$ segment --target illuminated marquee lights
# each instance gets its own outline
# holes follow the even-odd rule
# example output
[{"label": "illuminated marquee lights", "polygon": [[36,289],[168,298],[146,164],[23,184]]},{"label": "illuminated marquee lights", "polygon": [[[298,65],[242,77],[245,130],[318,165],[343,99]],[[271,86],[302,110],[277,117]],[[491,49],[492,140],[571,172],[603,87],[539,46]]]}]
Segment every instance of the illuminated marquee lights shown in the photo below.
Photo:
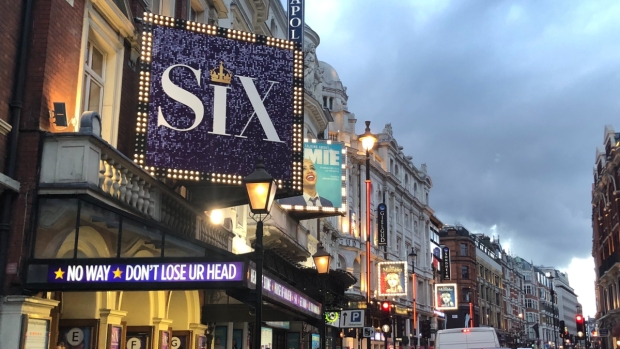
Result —
[{"label": "illuminated marquee lights", "polygon": [[146,166],[145,156],[146,152],[148,111],[151,76],[151,65],[153,45],[153,29],[159,26],[172,27],[206,35],[223,37],[228,39],[246,42],[258,45],[265,45],[293,51],[293,92],[292,143],[291,147],[292,155],[292,180],[277,179],[278,189],[284,189],[297,194],[301,192],[302,188],[303,135],[304,93],[303,83],[304,55],[300,45],[295,42],[232,29],[222,28],[206,24],[168,17],[145,12],[143,16],[144,25],[142,34],[141,51],[141,60],[138,97],[139,102],[136,123],[136,139],[134,153],[134,162],[155,177],[194,181],[201,181],[226,185],[242,185],[243,176],[236,174],[203,172],[189,169]]}]

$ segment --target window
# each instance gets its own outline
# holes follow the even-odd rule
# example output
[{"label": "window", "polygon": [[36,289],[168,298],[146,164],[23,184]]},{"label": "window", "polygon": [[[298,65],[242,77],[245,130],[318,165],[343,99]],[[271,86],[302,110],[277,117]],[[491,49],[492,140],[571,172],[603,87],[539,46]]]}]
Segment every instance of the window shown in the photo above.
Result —
[{"label": "window", "polygon": [[333,110],[333,97],[330,97],[329,100],[329,110]]},{"label": "window", "polygon": [[323,96],[323,107],[327,108],[328,107],[327,98],[326,96]]},{"label": "window", "polygon": [[462,288],[461,295],[462,293],[462,301],[465,302],[470,302],[470,288]]},{"label": "window", "polygon": [[171,17],[175,17],[175,1],[173,0],[151,0],[151,12],[154,14],[158,14]]},{"label": "window", "polygon": [[459,255],[462,256],[467,256],[467,244],[465,243],[460,243],[460,250]]},{"label": "window", "polygon": [[97,111],[101,116],[101,132],[102,138],[112,145],[116,146],[118,134],[118,122],[120,110],[121,89],[116,87],[121,85],[125,52],[124,43],[124,38],[133,35],[135,28],[131,25],[118,24],[112,25],[104,19],[104,15],[118,11],[113,3],[107,2],[100,2],[101,7],[88,7],[88,20],[84,22],[85,29],[88,34],[84,41],[82,49],[82,59],[80,63],[80,70],[79,85],[76,98],[76,114],[80,114],[84,111]]},{"label": "window", "polygon": [[529,295],[533,295],[533,289],[531,285],[525,285],[525,294]]},{"label": "window", "polygon": [[90,41],[89,40],[86,54],[84,68],[84,92],[83,111],[94,111],[101,114],[101,110],[104,88],[105,81],[103,77],[105,70],[105,54]]},{"label": "window", "polygon": [[402,240],[399,236],[396,241],[396,251],[395,251],[397,256],[401,256],[401,248]]},{"label": "window", "polygon": [[461,266],[462,279],[469,279],[469,267],[467,266]]}]

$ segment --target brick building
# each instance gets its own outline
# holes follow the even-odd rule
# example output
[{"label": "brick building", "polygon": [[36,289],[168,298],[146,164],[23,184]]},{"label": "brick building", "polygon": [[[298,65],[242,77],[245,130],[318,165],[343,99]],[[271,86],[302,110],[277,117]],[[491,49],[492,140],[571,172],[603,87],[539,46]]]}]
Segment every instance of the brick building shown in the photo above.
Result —
[{"label": "brick building", "polygon": [[605,125],[602,146],[597,147],[593,173],[594,180],[592,187],[592,225],[593,229],[592,238],[593,243],[592,250],[592,255],[595,261],[597,310],[596,318],[598,328],[609,330],[610,336],[602,339],[604,347],[611,348],[620,338],[620,288],[618,280],[618,273],[620,269],[620,230],[619,226],[620,218],[620,206],[617,187],[620,182],[620,175],[618,171],[620,162],[620,154],[618,146],[620,139],[620,133],[616,132],[611,125]]},{"label": "brick building", "polygon": [[476,265],[476,247],[475,242],[468,230],[461,226],[445,226],[439,231],[440,243],[449,249],[450,253],[450,274],[448,279],[444,277],[441,283],[449,284],[454,282],[457,286],[458,296],[458,308],[453,310],[444,310],[446,317],[446,328],[459,328],[466,327],[470,318],[470,302],[473,307],[474,327],[480,326],[480,311],[477,279],[478,275]]}]

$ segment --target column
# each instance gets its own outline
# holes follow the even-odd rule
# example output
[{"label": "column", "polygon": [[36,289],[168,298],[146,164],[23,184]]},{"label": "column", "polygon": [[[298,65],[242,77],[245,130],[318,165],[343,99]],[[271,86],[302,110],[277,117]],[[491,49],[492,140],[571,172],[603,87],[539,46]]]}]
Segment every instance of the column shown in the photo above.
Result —
[{"label": "column", "polygon": [[[0,303],[0,341],[3,349],[19,349],[21,340],[23,315],[31,315],[43,318],[49,318],[51,309],[57,306],[59,301],[41,298],[24,296],[7,296],[2,299]],[[51,330],[51,324],[49,330]]]}]

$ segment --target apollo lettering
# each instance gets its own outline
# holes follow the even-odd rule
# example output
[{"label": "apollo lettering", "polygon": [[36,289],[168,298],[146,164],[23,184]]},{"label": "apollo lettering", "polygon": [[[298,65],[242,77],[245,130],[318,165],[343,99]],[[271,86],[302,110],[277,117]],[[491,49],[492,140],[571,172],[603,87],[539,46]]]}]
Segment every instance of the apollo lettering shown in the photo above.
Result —
[{"label": "apollo lettering", "polygon": [[288,32],[289,40],[296,41],[301,43],[303,40],[304,22],[303,18],[304,14],[304,5],[302,0],[288,0]]},{"label": "apollo lettering", "polygon": [[[187,128],[177,128],[169,124],[160,106],[157,107],[157,126],[169,128],[181,132],[187,132],[193,130],[201,124],[205,116],[204,106],[199,97],[186,90],[181,87],[174,84],[170,78],[170,74],[173,69],[183,67],[191,70],[199,87],[201,84],[201,69],[195,69],[187,65],[181,64],[176,64],[168,67],[163,73],[161,81],[163,90],[166,95],[177,102],[187,106],[194,112],[195,116],[193,124]],[[249,118],[243,130],[237,137],[246,138],[243,134],[255,115],[258,119],[266,137],[263,141],[282,142],[276,130],[264,104],[264,100],[267,98],[273,86],[279,82],[268,80],[270,87],[263,97],[261,98],[254,82],[254,78],[237,75],[246,94],[254,110],[253,114]],[[209,84],[209,87],[214,89],[213,108],[213,129],[207,133],[225,136],[233,136],[227,132],[227,119],[226,115],[227,107],[227,99],[228,91],[232,87],[215,84]]]}]

